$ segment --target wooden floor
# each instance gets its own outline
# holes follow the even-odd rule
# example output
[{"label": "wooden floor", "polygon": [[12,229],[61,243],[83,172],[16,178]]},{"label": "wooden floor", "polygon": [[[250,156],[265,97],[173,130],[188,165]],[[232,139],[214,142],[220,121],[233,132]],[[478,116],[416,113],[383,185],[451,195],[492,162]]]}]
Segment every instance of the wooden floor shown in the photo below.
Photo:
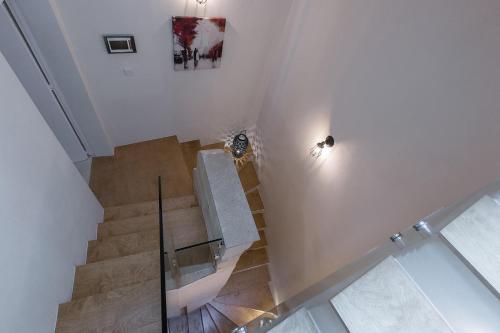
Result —
[{"label": "wooden floor", "polygon": [[[179,144],[175,136],[117,148],[115,157],[95,158],[92,166],[91,187],[105,208],[105,221],[97,227],[97,240],[89,241],[87,263],[76,268],[72,301],[60,305],[56,332],[161,332],[159,271],[158,230],[157,175],[163,175],[167,196],[163,204],[168,249],[177,248],[208,240],[201,212],[192,191],[192,170],[196,165],[196,155],[199,150],[224,147],[220,142],[203,148],[197,140]],[[242,256],[228,282],[212,302],[194,311],[169,320],[170,333],[226,333],[260,316],[272,316],[270,312],[274,305],[269,286],[270,277],[268,269],[267,244],[265,233],[264,207],[258,191],[259,181],[253,164],[250,162],[239,169],[240,178],[248,199],[261,238]],[[184,261],[198,259],[192,256]]]}]

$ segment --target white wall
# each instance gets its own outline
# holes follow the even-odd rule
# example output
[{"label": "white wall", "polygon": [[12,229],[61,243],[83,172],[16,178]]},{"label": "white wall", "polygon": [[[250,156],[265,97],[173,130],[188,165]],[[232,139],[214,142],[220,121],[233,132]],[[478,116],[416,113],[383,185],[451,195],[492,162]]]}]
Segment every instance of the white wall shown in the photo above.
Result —
[{"label": "white wall", "polygon": [[75,166],[80,173],[81,175],[87,183],[90,183],[91,169],[92,162],[92,158],[91,158],[78,162],[74,163]]},{"label": "white wall", "polygon": [[[350,1],[328,0],[296,0],[288,24],[282,63],[267,96],[258,122],[259,140],[257,147],[266,217],[272,276],[278,301],[284,300],[364,253],[404,227],[409,226],[433,211],[470,193],[500,177],[500,2],[492,0]],[[338,140],[334,149],[315,161],[307,156],[310,148],[330,133]]]},{"label": "white wall", "polygon": [[0,290],[0,332],[54,332],[58,304],[69,300],[72,292],[75,265],[85,262],[87,241],[96,237],[96,224],[101,221],[104,211],[45,122],[0,52],[0,157],[0,222],[2,229],[0,236],[0,261],[1,265]]},{"label": "white wall", "polygon": [[[52,0],[58,11],[76,60],[95,106],[113,143],[119,145],[160,137],[177,134],[181,141],[200,138],[207,144],[223,137],[229,131],[254,125],[261,107],[269,71],[268,60],[274,52],[273,45],[281,30],[290,5],[289,0],[252,0],[208,0],[208,7],[197,6],[195,0],[142,0],[112,0],[90,1]],[[173,72],[171,20],[172,15],[221,16],[228,18],[221,69],[188,72]],[[131,33],[135,35],[138,54],[108,55],[104,47],[103,34]],[[124,76],[124,68],[133,70],[134,76]]]}]

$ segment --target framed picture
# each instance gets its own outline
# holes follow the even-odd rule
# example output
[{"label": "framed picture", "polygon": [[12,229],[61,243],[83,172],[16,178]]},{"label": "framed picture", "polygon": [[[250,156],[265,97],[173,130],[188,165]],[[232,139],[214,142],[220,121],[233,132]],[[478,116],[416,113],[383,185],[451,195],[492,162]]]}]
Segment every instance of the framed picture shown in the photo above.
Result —
[{"label": "framed picture", "polygon": [[122,53],[135,53],[137,52],[135,43],[134,36],[130,35],[105,35],[104,38],[106,49],[109,54]]},{"label": "framed picture", "polygon": [[221,66],[223,44],[226,22],[226,18],[181,17],[177,16],[172,18],[174,70],[179,71],[217,68]]}]

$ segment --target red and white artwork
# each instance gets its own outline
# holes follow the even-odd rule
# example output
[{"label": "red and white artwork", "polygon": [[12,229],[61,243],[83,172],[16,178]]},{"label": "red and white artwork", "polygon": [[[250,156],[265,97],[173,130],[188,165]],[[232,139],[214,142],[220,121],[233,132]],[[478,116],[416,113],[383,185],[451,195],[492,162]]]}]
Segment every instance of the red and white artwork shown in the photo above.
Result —
[{"label": "red and white artwork", "polygon": [[216,68],[220,67],[221,63],[224,35],[226,22],[225,18],[176,17],[172,17],[172,24],[174,48],[174,70],[179,71]]}]

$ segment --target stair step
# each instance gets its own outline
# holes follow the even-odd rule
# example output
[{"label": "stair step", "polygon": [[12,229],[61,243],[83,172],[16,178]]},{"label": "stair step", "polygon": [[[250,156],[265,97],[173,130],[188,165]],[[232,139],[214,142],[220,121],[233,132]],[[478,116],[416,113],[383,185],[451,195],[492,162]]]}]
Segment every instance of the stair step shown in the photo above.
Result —
[{"label": "stair step", "polygon": [[136,233],[143,231],[159,230],[159,217],[156,212],[155,214],[147,215],[119,220],[113,220],[108,222],[102,223],[98,225],[97,236],[97,240],[103,240],[107,238],[129,234]]},{"label": "stair step", "polygon": [[253,268],[267,264],[269,261],[266,249],[264,248],[254,250],[249,250],[242,254],[239,259],[233,272],[234,273],[241,272]]},{"label": "stair step", "polygon": [[187,333],[189,332],[187,315],[184,313],[182,315],[168,319],[168,323],[169,331],[172,333]]},{"label": "stair step", "polygon": [[188,171],[192,176],[193,169],[196,168],[197,162],[197,153],[201,148],[200,140],[194,140],[192,141],[184,142],[180,144],[183,153],[184,159],[188,169]]},{"label": "stair step", "polygon": [[[366,332],[376,326],[378,332],[436,332],[449,333],[454,332],[422,290],[398,261],[394,257],[390,256],[384,260],[338,294],[330,300],[349,332]],[[364,303],[367,306],[359,306]]]},{"label": "stair step", "polygon": [[73,295],[74,300],[92,295],[106,292],[129,285],[159,278],[160,272],[159,251],[151,251],[132,255],[106,260],[76,267]]},{"label": "stair step", "polygon": [[208,311],[206,306],[203,306],[201,309],[202,318],[203,322],[204,333],[219,333],[219,332],[209,312]]},{"label": "stair step", "polygon": [[[171,235],[175,235],[175,244],[176,248],[193,244],[199,242],[206,241],[206,228],[203,219],[201,209],[197,205],[189,208],[171,210],[164,213],[163,217],[167,232]],[[110,237],[129,234],[149,230],[156,230],[159,232],[158,226],[159,220],[158,214],[154,214],[121,220],[105,222],[98,225],[98,240],[103,240]]]},{"label": "stair step", "polygon": [[148,201],[153,201],[157,199],[157,177],[161,175],[164,186],[164,198],[169,198],[193,194],[192,180],[185,163],[180,145],[176,136],[163,138],[116,147],[114,156],[108,157],[98,157],[93,159],[90,185],[93,191],[98,199],[104,207],[116,206]]},{"label": "stair step", "polygon": [[250,308],[267,312],[271,311],[275,306],[273,298],[268,285],[259,284],[261,285],[255,285],[249,288],[235,291],[221,296],[217,296],[213,301],[224,304],[240,306]]},{"label": "stair step", "polygon": [[254,191],[246,195],[248,203],[250,207],[250,209],[254,214],[256,213],[260,213],[264,210],[264,206],[262,200],[260,196],[259,191]]},{"label": "stair step", "polygon": [[260,249],[267,246],[267,239],[264,230],[259,230],[259,232],[260,240],[253,243],[250,249],[251,250],[255,250]]},{"label": "stair step", "polygon": [[[119,220],[128,218],[153,214],[158,213],[158,200],[149,201],[110,207],[106,207],[104,213],[104,221]],[[183,196],[165,199],[163,201],[163,210],[166,211],[181,209],[197,206],[197,202],[194,195]]]},{"label": "stair step", "polygon": [[258,230],[264,229],[266,226],[265,220],[263,214],[261,213],[255,213],[257,214],[253,214],[253,216],[256,226]]},{"label": "stair step", "polygon": [[175,249],[207,241],[208,237],[202,212],[199,206],[189,208],[173,210],[165,213],[164,218],[164,225],[166,229],[166,236],[168,240],[171,236],[170,242],[172,243]]},{"label": "stair step", "polygon": [[162,324],[160,320],[159,322],[153,323],[139,328],[135,330],[134,329],[134,333],[157,333],[161,332],[162,328]]},{"label": "stair step", "polygon": [[467,262],[484,278],[499,295],[500,293],[500,207],[490,196],[483,196],[441,231],[442,235]]},{"label": "stair step", "polygon": [[236,327],[237,329],[237,325],[231,321],[212,306],[209,304],[207,304],[206,307],[219,332],[222,333],[231,333]]},{"label": "stair step", "polygon": [[245,192],[248,192],[254,189],[260,184],[256,171],[252,162],[247,162],[239,171],[239,177],[243,188]]},{"label": "stair step", "polygon": [[221,290],[217,296],[221,296],[257,286],[267,286],[270,280],[270,276],[268,268],[268,265],[264,265],[258,267],[241,272],[235,273],[232,274],[225,285]]},{"label": "stair step", "polygon": [[59,307],[56,333],[91,332],[154,332],[154,327],[159,327],[161,322],[160,306],[160,280],[156,279],[124,287],[109,292],[94,295],[77,300],[62,304]]},{"label": "stair step", "polygon": [[270,333],[319,333],[319,332],[309,313],[303,308],[302,308],[268,331]]},{"label": "stair step", "polygon": [[204,333],[203,321],[202,318],[201,309],[197,309],[197,310],[191,312],[187,314],[188,320],[188,332],[191,333]]},{"label": "stair step", "polygon": [[241,327],[259,317],[262,315],[266,314],[266,312],[245,307],[220,303],[216,302],[217,301],[213,301],[209,303],[214,307],[221,313],[233,322],[238,326]]},{"label": "stair step", "polygon": [[202,146],[200,150],[205,150],[220,149],[224,149],[225,145],[225,143],[223,142],[218,142],[216,143],[211,144],[203,146]]},{"label": "stair step", "polygon": [[156,227],[155,229],[145,230],[135,233],[111,237],[103,240],[94,240],[89,242],[87,252],[87,263],[91,263],[105,260],[115,258],[126,256],[143,252],[152,251],[159,249],[159,232]]}]

